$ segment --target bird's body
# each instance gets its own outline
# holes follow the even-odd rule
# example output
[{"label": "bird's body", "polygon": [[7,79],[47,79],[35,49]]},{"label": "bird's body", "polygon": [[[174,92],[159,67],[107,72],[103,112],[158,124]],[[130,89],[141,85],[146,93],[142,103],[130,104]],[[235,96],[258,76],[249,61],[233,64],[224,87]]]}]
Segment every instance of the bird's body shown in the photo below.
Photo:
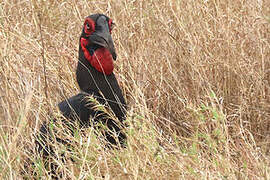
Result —
[{"label": "bird's body", "polygon": [[[108,127],[109,131],[113,131],[118,136],[117,139],[107,131],[104,135],[107,141],[111,144],[116,145],[118,141],[122,145],[127,137],[121,132],[121,125],[126,116],[126,102],[113,71],[113,60],[116,60],[116,55],[113,42],[111,36],[112,24],[113,26],[112,20],[106,16],[101,14],[96,14],[86,17],[80,39],[79,50],[79,59],[76,73],[77,81],[81,91],[81,93],[64,100],[58,104],[59,109],[67,121],[72,122],[79,121],[80,126],[87,127],[93,122],[98,122],[102,123]],[[48,126],[45,122],[40,129],[40,134],[42,141],[37,141],[38,151],[44,154],[49,155],[50,148],[47,144],[49,134],[48,130]],[[95,104],[89,102],[89,96],[96,99],[97,102],[112,110],[113,113],[120,123],[117,123],[115,118],[106,115],[100,110],[95,109]]]}]

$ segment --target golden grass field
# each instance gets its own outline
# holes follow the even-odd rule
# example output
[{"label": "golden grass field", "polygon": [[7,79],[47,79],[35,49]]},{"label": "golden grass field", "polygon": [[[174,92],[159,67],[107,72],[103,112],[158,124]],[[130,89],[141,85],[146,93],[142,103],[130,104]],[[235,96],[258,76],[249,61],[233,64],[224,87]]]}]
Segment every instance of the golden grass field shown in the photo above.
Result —
[{"label": "golden grass field", "polygon": [[[76,161],[55,161],[61,168],[63,179],[270,179],[270,32],[270,1],[264,0],[207,0],[195,1],[181,0],[118,1],[114,0],[100,1],[75,0],[71,1],[13,0],[0,0],[0,179],[45,179],[50,178],[41,158],[33,152],[35,137],[42,122],[47,121],[58,114],[57,103],[79,92],[75,74],[78,55],[79,40],[85,16],[95,13],[103,13],[115,20],[116,26],[112,33],[118,56],[114,69],[129,106],[127,120],[128,147],[120,150],[106,150],[96,138],[93,127],[70,138],[75,150],[66,153]],[[60,152],[65,151],[64,145],[55,143],[55,148]]]}]

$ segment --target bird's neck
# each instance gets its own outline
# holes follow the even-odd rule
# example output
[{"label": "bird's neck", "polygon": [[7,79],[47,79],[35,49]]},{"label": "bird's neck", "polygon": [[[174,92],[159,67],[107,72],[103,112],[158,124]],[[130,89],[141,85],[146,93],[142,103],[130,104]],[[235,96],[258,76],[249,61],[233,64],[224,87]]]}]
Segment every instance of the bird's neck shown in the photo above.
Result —
[{"label": "bird's neck", "polygon": [[82,49],[85,58],[89,63],[90,61],[91,66],[101,73],[108,75],[112,74],[114,67],[112,56],[108,49],[101,47],[90,46],[88,45],[89,41],[87,39],[83,38],[81,38],[80,41],[81,51]]},{"label": "bird's neck", "polygon": [[86,57],[82,49],[80,47],[79,56],[79,60],[76,73],[77,81],[79,86],[81,90],[87,93],[90,93],[101,94],[107,98],[110,98],[110,95],[114,93],[110,92],[115,89],[120,88],[113,72],[111,74],[107,75],[96,70],[96,68],[92,66],[92,65]]},{"label": "bird's neck", "polygon": [[126,109],[126,102],[123,96],[122,91],[114,74],[106,75],[96,70],[85,57],[83,52],[80,48],[79,55],[79,60],[76,73],[77,81],[81,90],[89,94],[93,94],[99,97],[99,98],[102,102],[104,100],[109,103],[110,106],[115,113],[118,118],[120,119],[124,118]]}]

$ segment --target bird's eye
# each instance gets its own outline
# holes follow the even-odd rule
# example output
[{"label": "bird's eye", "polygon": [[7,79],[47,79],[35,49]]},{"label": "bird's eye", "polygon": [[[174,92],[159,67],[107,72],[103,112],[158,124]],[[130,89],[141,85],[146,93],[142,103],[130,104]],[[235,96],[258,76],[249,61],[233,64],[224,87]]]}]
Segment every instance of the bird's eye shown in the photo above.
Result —
[{"label": "bird's eye", "polygon": [[112,22],[110,28],[112,31],[115,27],[115,24],[116,23]]},{"label": "bird's eye", "polygon": [[88,19],[87,17],[84,23],[84,27],[83,25],[84,33],[87,35],[85,36],[90,36],[95,30],[95,23],[92,19],[88,17]]},{"label": "bird's eye", "polygon": [[89,30],[90,30],[90,26],[87,22],[86,24],[86,29]]},{"label": "bird's eye", "polygon": [[110,34],[113,29],[114,29],[115,25],[115,24],[112,19],[109,19],[108,23],[110,32]]}]

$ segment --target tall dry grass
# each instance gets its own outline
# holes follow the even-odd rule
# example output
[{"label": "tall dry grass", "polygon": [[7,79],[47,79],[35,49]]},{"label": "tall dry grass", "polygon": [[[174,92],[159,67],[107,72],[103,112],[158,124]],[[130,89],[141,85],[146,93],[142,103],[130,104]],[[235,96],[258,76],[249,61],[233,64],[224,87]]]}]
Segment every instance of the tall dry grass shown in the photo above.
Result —
[{"label": "tall dry grass", "polygon": [[[122,87],[129,106],[127,121],[128,147],[121,150],[105,150],[91,128],[70,138],[73,143],[73,152],[67,151],[68,156],[74,157],[75,162],[54,160],[61,168],[63,178],[100,179],[236,179],[270,179],[269,157],[270,113],[270,1],[257,0],[237,1],[230,0],[180,1],[173,0],[147,1],[49,1],[33,0],[29,1],[4,0],[0,1],[0,78],[0,179],[37,178],[49,178],[44,162],[37,154],[33,153],[35,136],[42,121],[48,121],[58,113],[56,106],[58,102],[79,92],[75,76],[75,71],[78,54],[78,42],[84,18],[93,13],[105,13],[117,23],[113,35],[118,55],[115,72]],[[65,151],[65,146],[56,143],[55,147],[59,153]]]}]

